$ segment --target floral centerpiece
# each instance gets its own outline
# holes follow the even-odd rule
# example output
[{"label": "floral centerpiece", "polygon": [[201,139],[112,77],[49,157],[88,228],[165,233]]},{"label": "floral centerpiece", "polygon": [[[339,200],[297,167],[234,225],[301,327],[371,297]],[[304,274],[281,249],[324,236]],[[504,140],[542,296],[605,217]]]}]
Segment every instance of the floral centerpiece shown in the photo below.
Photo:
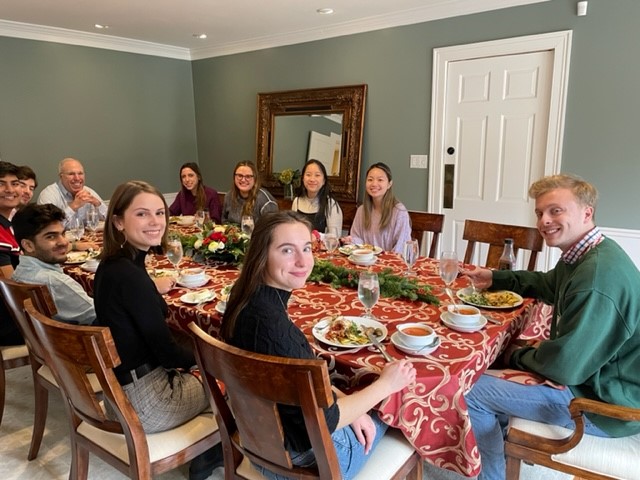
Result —
[{"label": "floral centerpiece", "polygon": [[301,178],[301,173],[299,169],[294,170],[292,169],[285,169],[277,175],[278,181],[283,184],[284,190],[284,198],[293,198],[293,192],[294,188],[298,188],[300,186]]},{"label": "floral centerpiece", "polygon": [[249,236],[242,232],[241,228],[236,225],[231,224],[227,225],[214,225],[212,229],[192,235],[183,235],[181,238],[185,255],[191,256],[195,262],[207,263],[207,261],[213,261],[229,263],[240,263],[243,259],[249,244]]}]

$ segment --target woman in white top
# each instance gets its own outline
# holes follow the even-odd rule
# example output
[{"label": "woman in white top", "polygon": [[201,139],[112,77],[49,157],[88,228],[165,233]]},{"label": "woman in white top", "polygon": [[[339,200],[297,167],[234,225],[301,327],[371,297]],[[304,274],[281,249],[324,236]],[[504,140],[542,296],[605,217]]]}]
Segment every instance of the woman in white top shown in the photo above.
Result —
[{"label": "woman in white top", "polygon": [[385,163],[376,163],[368,169],[366,177],[366,193],[363,204],[357,209],[350,232],[350,236],[342,240],[346,243],[367,244],[381,247],[384,251],[394,251],[401,254],[405,242],[411,239],[411,222],[406,208],[394,195],[392,189],[393,182],[390,168]]},{"label": "woman in white top", "polygon": [[291,209],[305,216],[312,224],[313,228],[319,232],[324,232],[328,228],[335,228],[339,235],[342,230],[343,216],[342,210],[336,200],[332,197],[325,167],[319,160],[311,159],[305,165],[301,173],[302,182],[298,196],[293,200]]}]

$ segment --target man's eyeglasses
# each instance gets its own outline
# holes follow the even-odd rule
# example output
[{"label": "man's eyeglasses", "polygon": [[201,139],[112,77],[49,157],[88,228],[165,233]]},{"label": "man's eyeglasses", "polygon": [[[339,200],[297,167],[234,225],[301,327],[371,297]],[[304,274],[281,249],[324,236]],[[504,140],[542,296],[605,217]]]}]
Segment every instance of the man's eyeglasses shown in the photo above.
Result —
[{"label": "man's eyeglasses", "polygon": [[247,175],[240,174],[236,173],[235,175],[234,173],[236,179],[243,180],[250,180],[254,178],[254,175],[251,174]]}]

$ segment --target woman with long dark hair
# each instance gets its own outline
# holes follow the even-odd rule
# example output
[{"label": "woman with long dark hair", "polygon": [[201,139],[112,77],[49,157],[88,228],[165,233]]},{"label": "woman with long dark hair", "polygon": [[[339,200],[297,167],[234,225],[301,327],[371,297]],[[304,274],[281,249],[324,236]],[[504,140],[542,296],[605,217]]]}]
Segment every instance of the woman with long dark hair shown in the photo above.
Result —
[{"label": "woman with long dark hair", "polygon": [[330,185],[328,180],[325,166],[319,160],[311,159],[304,165],[301,175],[302,180],[298,196],[293,200],[291,209],[305,216],[311,223],[314,229],[319,232],[323,232],[328,228],[334,228],[338,233],[342,231],[343,214],[338,202],[332,197]]},{"label": "woman with long dark hair", "polygon": [[350,236],[342,240],[348,243],[368,244],[380,247],[384,250],[402,253],[405,242],[411,239],[411,222],[407,209],[394,195],[392,189],[393,182],[390,168],[385,163],[376,163],[367,169],[366,180],[366,193],[363,204],[357,210],[350,231]]},{"label": "woman with long dark hair", "polygon": [[171,215],[193,215],[199,210],[207,209],[211,219],[218,223],[221,221],[221,206],[218,197],[218,192],[214,189],[205,185],[198,164],[193,162],[189,162],[182,165],[179,172],[180,181],[182,186],[175,199],[169,208]]},{"label": "woman with long dark hair", "polygon": [[[240,275],[231,292],[222,322],[221,336],[227,343],[251,352],[291,358],[310,359],[316,358],[306,337],[290,320],[286,306],[292,290],[304,286],[314,264],[311,242],[311,227],[307,220],[290,210],[263,215],[257,223]],[[361,390],[348,396],[334,388],[334,404],[323,411],[336,449],[344,480],[352,478],[363,466],[369,453],[377,444],[387,427],[376,414],[367,413],[389,395],[404,388],[415,380],[416,371],[408,360],[400,360],[386,365],[377,381]],[[295,407],[279,406],[288,450],[295,466],[311,466],[315,460],[305,426],[301,410]],[[264,475],[272,479],[282,478],[261,468]]]},{"label": "woman with long dark hair", "polygon": [[253,162],[247,161],[241,161],[234,167],[233,182],[233,187],[225,196],[222,215],[222,222],[226,223],[230,222],[240,224],[243,216],[252,216],[256,223],[262,214],[278,210],[278,205],[272,195],[265,189],[261,188],[258,172]]}]

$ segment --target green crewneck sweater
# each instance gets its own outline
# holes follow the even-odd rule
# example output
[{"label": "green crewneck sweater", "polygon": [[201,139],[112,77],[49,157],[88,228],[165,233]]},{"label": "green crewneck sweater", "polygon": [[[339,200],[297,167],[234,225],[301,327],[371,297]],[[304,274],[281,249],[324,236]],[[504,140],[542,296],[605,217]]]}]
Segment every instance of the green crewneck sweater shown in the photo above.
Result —
[{"label": "green crewneck sweater", "polygon": [[[612,240],[606,238],[571,266],[561,261],[550,272],[494,271],[492,289],[508,289],[530,297],[538,298],[554,306],[550,338],[536,348],[530,347],[517,350],[511,358],[511,367],[537,373],[558,383],[568,386],[575,396],[599,400],[607,403],[640,408],[640,273],[626,253]],[[625,422],[589,413],[589,418],[600,428],[612,436],[619,437],[640,433],[640,422]]]}]

